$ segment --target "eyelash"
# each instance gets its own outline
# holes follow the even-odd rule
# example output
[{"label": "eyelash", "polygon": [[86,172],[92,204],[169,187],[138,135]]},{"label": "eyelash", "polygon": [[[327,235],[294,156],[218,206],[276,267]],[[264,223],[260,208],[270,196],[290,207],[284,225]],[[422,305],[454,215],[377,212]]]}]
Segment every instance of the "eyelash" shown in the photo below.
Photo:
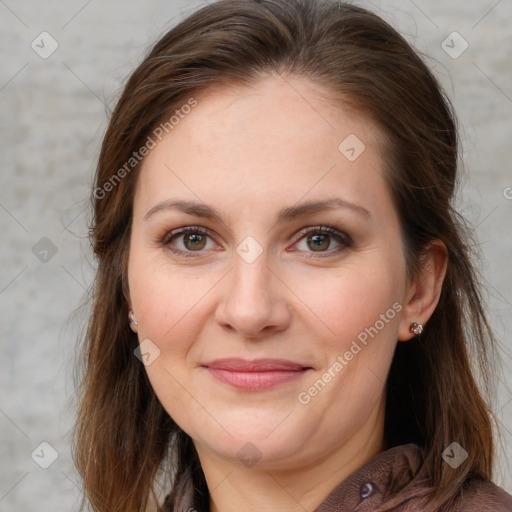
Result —
[{"label": "eyelash", "polygon": [[[309,234],[316,234],[329,235],[344,246],[328,251],[322,252],[328,256],[318,256],[313,252],[308,256],[304,256],[308,259],[324,258],[340,252],[345,249],[353,246],[353,241],[348,235],[337,230],[329,226],[316,226],[302,229],[296,236],[296,243]],[[203,227],[197,226],[188,226],[166,233],[164,237],[159,240],[159,244],[165,247],[173,253],[186,258],[197,257],[193,252],[200,253],[204,251],[183,251],[170,246],[172,241],[182,235],[192,233],[212,237],[209,230]],[[321,252],[316,254],[323,254]]]}]

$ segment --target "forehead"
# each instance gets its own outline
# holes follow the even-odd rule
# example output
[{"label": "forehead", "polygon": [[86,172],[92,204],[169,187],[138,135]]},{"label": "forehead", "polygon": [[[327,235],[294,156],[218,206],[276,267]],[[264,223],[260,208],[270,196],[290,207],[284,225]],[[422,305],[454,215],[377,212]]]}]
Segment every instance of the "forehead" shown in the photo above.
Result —
[{"label": "forehead", "polygon": [[[337,100],[325,87],[306,78],[297,76],[265,75],[249,85],[231,84],[224,84],[205,89],[195,96],[198,106],[179,125],[186,125],[189,136],[197,135],[193,140],[200,148],[205,149],[209,146],[217,152],[223,147],[216,147],[212,137],[230,137],[233,142],[229,150],[234,148],[235,142],[252,135],[255,141],[264,141],[284,152],[287,148],[278,146],[283,139],[288,139],[293,149],[297,150],[301,143],[307,140],[313,140],[319,136],[336,140],[340,136],[356,132],[370,144],[381,136],[375,124],[364,116],[345,98]],[[336,143],[334,147],[326,148],[335,152],[338,148]],[[180,126],[176,126],[173,132],[179,131]]]},{"label": "forehead", "polygon": [[326,89],[304,78],[296,77],[267,76],[249,86],[225,85],[210,88],[192,97],[198,104],[180,117],[179,121],[148,155],[143,162],[138,194],[143,198],[147,207],[158,200],[165,200],[170,193],[196,200],[217,197],[215,204],[228,206],[235,197],[248,205],[263,201],[268,205],[297,202],[303,197],[311,200],[337,190],[344,193],[349,200],[362,199],[370,203],[385,185],[382,178],[381,134],[374,123],[351,109],[343,108],[331,98]]}]

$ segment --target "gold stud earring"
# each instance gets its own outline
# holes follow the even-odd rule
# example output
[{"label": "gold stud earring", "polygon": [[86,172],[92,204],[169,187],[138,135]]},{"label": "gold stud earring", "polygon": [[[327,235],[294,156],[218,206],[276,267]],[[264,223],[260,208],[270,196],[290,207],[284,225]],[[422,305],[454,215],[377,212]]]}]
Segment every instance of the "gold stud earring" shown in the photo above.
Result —
[{"label": "gold stud earring", "polygon": [[412,322],[409,327],[410,332],[416,335],[418,335],[422,333],[423,331],[423,325],[415,322]]}]

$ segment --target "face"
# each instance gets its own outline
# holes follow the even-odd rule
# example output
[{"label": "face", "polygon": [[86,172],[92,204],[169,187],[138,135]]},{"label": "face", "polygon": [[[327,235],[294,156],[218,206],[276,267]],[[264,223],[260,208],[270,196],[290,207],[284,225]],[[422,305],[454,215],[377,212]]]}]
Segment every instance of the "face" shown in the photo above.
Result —
[{"label": "face", "polygon": [[[372,122],[351,112],[335,109],[319,86],[301,78],[265,77],[251,87],[217,87],[195,97],[197,104],[151,151],[143,163],[136,188],[128,274],[131,305],[138,323],[138,338],[148,354],[146,370],[159,400],[176,423],[192,437],[200,454],[208,452],[238,463],[247,455],[260,458],[260,467],[290,467],[324,457],[348,443],[365,444],[367,436],[382,433],[385,382],[398,336],[401,306],[406,297],[406,276],[399,221],[384,179],[379,129]],[[327,205],[305,208],[306,203],[331,202]]]}]

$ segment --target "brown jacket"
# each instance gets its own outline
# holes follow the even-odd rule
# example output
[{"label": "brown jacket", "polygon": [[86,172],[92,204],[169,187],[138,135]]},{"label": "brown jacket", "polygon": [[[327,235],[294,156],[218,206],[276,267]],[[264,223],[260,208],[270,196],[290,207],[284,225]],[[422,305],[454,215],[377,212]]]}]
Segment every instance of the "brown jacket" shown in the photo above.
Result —
[{"label": "brown jacket", "polygon": [[[382,452],[353,473],[330,492],[314,512],[380,512],[380,507],[386,499],[385,510],[395,512],[512,512],[512,496],[494,483],[478,479],[467,480],[460,493],[454,493],[453,502],[441,508],[427,508],[421,503],[429,488],[422,466],[421,448],[414,443],[391,448]],[[188,508],[188,512],[208,512],[196,503],[193,508]],[[166,512],[174,510],[167,501],[159,511]],[[388,500],[390,494],[396,495]]]},{"label": "brown jacket", "polygon": [[[401,488],[400,492],[385,505],[394,512],[422,512],[427,510],[420,502],[429,488],[421,466],[421,451],[415,443],[394,447],[382,452],[334,488],[314,512],[378,512],[380,506],[392,488]],[[469,479],[465,484],[461,492],[454,496],[454,503],[446,507],[429,509],[433,511],[470,512],[512,512],[512,496],[495,484],[479,479]]]}]

